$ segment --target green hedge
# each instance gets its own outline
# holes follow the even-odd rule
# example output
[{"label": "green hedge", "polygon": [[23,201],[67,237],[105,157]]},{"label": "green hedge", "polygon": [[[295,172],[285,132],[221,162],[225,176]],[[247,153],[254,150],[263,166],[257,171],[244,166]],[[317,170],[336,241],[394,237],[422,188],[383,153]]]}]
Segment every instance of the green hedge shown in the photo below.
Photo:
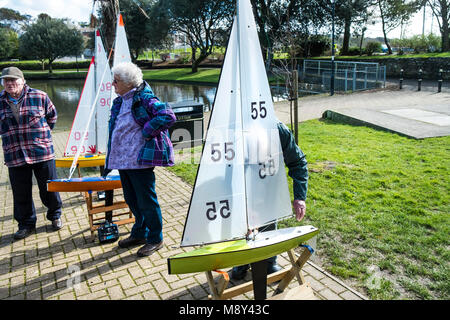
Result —
[{"label": "green hedge", "polygon": [[[14,66],[22,70],[42,70],[42,63],[39,61],[2,61],[0,64],[1,69],[8,67]],[[76,61],[70,62],[52,62],[52,69],[72,69],[81,68],[88,68],[91,60],[81,60],[77,63]],[[45,70],[48,70],[48,63],[44,63]]]}]

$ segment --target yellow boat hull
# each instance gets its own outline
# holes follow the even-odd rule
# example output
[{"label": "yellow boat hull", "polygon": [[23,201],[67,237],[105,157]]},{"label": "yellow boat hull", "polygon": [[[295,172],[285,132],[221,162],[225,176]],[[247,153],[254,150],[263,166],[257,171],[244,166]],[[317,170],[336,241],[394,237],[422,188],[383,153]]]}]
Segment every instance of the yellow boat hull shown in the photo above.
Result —
[{"label": "yellow boat hull", "polygon": [[207,245],[189,252],[179,254],[168,258],[168,270],[169,274],[178,274],[198,272],[217,270],[234,266],[244,265],[263,260],[287,251],[301,245],[314,236],[318,234],[318,229],[310,225],[308,226],[303,226],[276,230],[260,233],[256,236],[255,240],[249,240],[243,239],[234,241],[230,241]]},{"label": "yellow boat hull", "polygon": [[[105,162],[105,155],[87,155],[85,156],[80,156],[77,162],[79,168],[80,167],[89,167],[104,166]],[[55,161],[56,167],[65,167],[70,168],[73,162],[74,157],[65,157],[61,158],[56,158]]]}]

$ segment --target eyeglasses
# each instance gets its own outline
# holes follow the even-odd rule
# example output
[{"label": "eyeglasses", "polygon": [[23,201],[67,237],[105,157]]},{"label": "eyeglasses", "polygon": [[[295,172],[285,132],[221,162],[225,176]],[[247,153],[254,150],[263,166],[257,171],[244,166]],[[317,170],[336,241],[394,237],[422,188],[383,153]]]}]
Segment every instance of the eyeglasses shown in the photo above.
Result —
[{"label": "eyeglasses", "polygon": [[112,83],[117,83],[123,81],[121,80],[113,79]]},{"label": "eyeglasses", "polygon": [[18,81],[20,79],[16,78],[4,78],[2,79],[4,83],[14,83]]}]

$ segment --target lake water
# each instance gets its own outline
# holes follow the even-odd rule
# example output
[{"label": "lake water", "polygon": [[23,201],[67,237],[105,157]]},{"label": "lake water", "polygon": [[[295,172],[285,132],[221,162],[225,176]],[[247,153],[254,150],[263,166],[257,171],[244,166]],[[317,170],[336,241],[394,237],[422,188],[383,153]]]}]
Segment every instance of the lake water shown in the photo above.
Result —
[{"label": "lake water", "polygon": [[[57,131],[63,131],[70,130],[77,108],[79,98],[83,89],[84,80],[80,79],[74,79],[70,80],[27,80],[27,83],[30,87],[42,90],[46,92],[56,107],[58,114],[58,120],[54,130]],[[161,101],[168,102],[172,102],[184,100],[194,100],[203,103],[205,113],[210,111],[215,97],[216,87],[210,86],[156,82],[149,82],[155,94]]]},{"label": "lake water", "polygon": [[[84,86],[84,79],[68,79],[64,80],[26,80],[30,87],[42,90],[46,92],[56,107],[58,114],[58,120],[54,130],[57,131],[65,131],[70,130],[76,111],[78,105],[78,101]],[[149,83],[157,97],[162,101],[167,102],[173,102],[185,100],[195,100],[204,104],[205,117],[211,109],[213,104],[216,90],[216,86],[210,86],[187,84],[160,82],[155,82],[151,81]],[[280,99],[273,88],[274,101],[280,100]]]}]

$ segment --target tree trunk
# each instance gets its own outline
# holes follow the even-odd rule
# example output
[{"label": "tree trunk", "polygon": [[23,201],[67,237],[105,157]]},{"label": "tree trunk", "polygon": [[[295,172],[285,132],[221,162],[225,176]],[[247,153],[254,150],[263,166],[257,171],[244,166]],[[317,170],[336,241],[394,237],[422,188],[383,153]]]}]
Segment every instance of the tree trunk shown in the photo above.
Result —
[{"label": "tree trunk", "polygon": [[192,59],[192,67],[191,69],[192,73],[196,73],[198,70],[198,66],[196,56],[196,50],[197,48],[191,45],[192,53],[191,55]]},{"label": "tree trunk", "polygon": [[388,54],[391,55],[392,55],[392,50],[387,38],[386,28],[385,27],[385,23],[382,6],[379,0],[378,2],[380,11],[382,26],[382,30],[384,38],[385,43],[388,49]]},{"label": "tree trunk", "polygon": [[[105,0],[101,1],[100,0],[102,17],[101,21],[101,25],[103,32],[105,44],[105,49],[107,53],[113,48],[115,39],[116,29],[117,16],[119,12],[119,0]],[[114,52],[113,50],[110,61],[110,65],[112,65],[114,56]]]},{"label": "tree trunk", "polygon": [[349,49],[350,33],[351,23],[351,19],[350,17],[346,17],[345,20],[344,30],[344,34],[342,50],[342,55],[348,55]]},{"label": "tree trunk", "polygon": [[449,8],[446,4],[441,1],[441,5],[442,25],[441,35],[442,37],[442,52],[450,51],[450,38],[449,22],[447,18],[448,16],[448,12]]},{"label": "tree trunk", "polygon": [[198,72],[198,70],[200,63],[204,61],[208,56],[208,54],[202,53],[201,53],[198,59],[194,60],[193,58],[192,67],[192,73],[194,73]]},{"label": "tree trunk", "polygon": [[361,35],[361,37],[359,49],[359,55],[362,56],[362,47],[365,31],[363,28]]}]

